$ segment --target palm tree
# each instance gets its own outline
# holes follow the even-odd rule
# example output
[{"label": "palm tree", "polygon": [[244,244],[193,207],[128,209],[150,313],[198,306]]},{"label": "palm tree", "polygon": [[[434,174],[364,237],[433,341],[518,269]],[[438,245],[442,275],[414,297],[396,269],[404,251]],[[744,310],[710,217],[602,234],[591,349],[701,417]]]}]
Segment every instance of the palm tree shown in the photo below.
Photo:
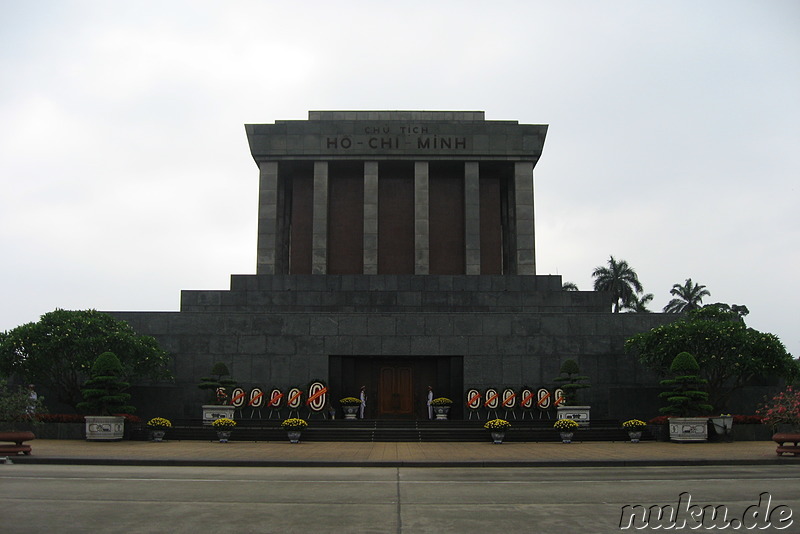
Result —
[{"label": "palm tree", "polygon": [[619,313],[621,306],[628,301],[634,293],[641,293],[643,290],[642,286],[634,269],[630,267],[625,260],[616,261],[611,255],[607,267],[603,266],[596,267],[592,273],[594,279],[594,290],[611,292],[615,299],[614,306],[614,312]]},{"label": "palm tree", "polygon": [[674,284],[670,294],[678,298],[673,299],[664,307],[663,311],[667,313],[681,313],[701,308],[703,297],[711,295],[704,285],[694,284],[689,277],[683,285],[679,284]]},{"label": "palm tree", "polygon": [[564,282],[562,285],[562,290],[567,291],[579,291],[578,286],[573,282]]},{"label": "palm tree", "polygon": [[654,296],[651,292],[646,294],[642,294],[640,298],[635,295],[631,295],[628,301],[623,305],[623,309],[629,311],[639,313],[650,313],[652,310],[647,309],[647,305],[653,300]]}]

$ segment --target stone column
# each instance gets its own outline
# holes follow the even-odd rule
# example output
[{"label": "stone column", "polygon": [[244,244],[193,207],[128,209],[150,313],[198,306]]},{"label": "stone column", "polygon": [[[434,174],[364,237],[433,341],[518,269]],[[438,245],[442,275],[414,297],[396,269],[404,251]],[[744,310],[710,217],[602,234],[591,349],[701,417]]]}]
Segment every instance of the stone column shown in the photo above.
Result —
[{"label": "stone column", "polygon": [[257,274],[276,274],[278,226],[278,162],[268,161],[259,163],[260,176],[259,181],[259,199],[258,222],[257,251]]},{"label": "stone column", "polygon": [[515,253],[516,257],[517,274],[524,275],[536,275],[535,260],[534,214],[533,177],[533,162],[516,162],[515,167],[515,195],[516,249]]},{"label": "stone column", "polygon": [[318,162],[314,162],[312,236],[312,274],[327,274],[327,232],[328,210],[328,162]]},{"label": "stone column", "polygon": [[430,263],[429,258],[429,169],[428,162],[414,162],[415,186],[415,274],[421,275],[425,275],[429,274]]},{"label": "stone column", "polygon": [[481,275],[480,234],[480,201],[479,162],[465,162],[465,185],[464,189],[465,215],[465,241],[466,275]]},{"label": "stone column", "polygon": [[368,161],[364,163],[364,225],[363,248],[363,274],[377,274],[378,270],[378,162],[372,162]]}]

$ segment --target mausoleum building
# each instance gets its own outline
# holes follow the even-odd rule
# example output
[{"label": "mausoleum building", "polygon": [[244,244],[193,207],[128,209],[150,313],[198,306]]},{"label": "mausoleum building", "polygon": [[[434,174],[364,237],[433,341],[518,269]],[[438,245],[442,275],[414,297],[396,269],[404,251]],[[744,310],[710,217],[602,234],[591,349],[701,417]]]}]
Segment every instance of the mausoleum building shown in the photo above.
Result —
[{"label": "mausoleum building", "polygon": [[[163,416],[195,418],[203,398],[197,384],[215,362],[225,362],[244,389],[303,388],[316,379],[326,384],[332,399],[355,395],[366,385],[368,418],[425,418],[428,387],[456,401],[450,418],[464,417],[465,390],[551,387],[564,359],[575,359],[593,384],[585,393],[595,418],[631,416],[638,406],[643,417],[655,411],[652,403],[640,402],[643,389],[658,379],[622,351],[625,338],[673,319],[661,314],[613,314],[610,295],[588,291],[563,291],[561,276],[536,274],[534,171],[544,145],[548,126],[489,120],[479,111],[311,111],[307,119],[245,126],[259,178],[257,258],[256,274],[232,275],[229,290],[182,291],[179,312],[115,312],[141,333],[152,335],[174,356],[176,383],[139,389],[143,411],[151,404]],[[166,406],[173,406],[176,413],[163,413]]]}]

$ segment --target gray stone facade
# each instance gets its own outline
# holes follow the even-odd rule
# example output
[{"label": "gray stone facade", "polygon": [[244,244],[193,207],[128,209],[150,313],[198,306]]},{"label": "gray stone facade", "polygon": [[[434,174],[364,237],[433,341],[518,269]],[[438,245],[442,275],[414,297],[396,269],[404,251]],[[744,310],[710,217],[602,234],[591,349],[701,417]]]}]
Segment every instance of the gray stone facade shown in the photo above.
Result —
[{"label": "gray stone facade", "polygon": [[[397,276],[235,275],[229,291],[182,291],[181,312],[116,312],[115,316],[129,321],[137,331],[155,336],[166,350],[175,355],[176,384],[165,388],[172,400],[158,409],[165,414],[167,406],[174,407],[174,417],[194,417],[202,398],[196,384],[217,360],[228,364],[235,378],[247,386],[286,388],[320,378],[328,382],[330,355],[370,358],[377,356],[429,357],[456,356],[463,358],[463,388],[550,386],[564,359],[575,358],[593,385],[586,393],[596,417],[628,416],[632,413],[631,398],[641,392],[641,385],[653,385],[658,379],[622,352],[625,338],[673,319],[661,314],[612,314],[608,297],[595,292],[562,292],[560,276]],[[636,401],[636,412],[652,413],[656,403]],[[439,391],[439,394],[460,398],[463,391]],[[337,391],[332,383],[335,398],[357,391]]]},{"label": "gray stone facade", "polygon": [[[309,120],[245,126],[252,154],[260,173],[257,267],[255,275],[233,275],[229,291],[182,291],[180,312],[113,312],[140,332],[154,336],[174,357],[175,384],[137,387],[137,399],[142,414],[197,419],[203,393],[195,386],[217,361],[225,362],[242,386],[286,389],[320,379],[329,385],[332,400],[358,393],[359,384],[368,387],[371,417],[381,417],[391,411],[387,404],[385,370],[411,373],[411,384],[404,384],[416,407],[404,416],[420,418],[427,384],[456,401],[452,416],[464,416],[461,400],[466,388],[551,387],[563,361],[573,357],[593,383],[584,400],[593,406],[593,418],[648,416],[656,411],[657,397],[649,394],[658,379],[622,351],[625,338],[674,319],[661,314],[612,314],[610,297],[596,292],[563,292],[561,276],[536,275],[533,170],[541,154],[547,126],[485,120],[483,112],[310,111]],[[409,213],[396,216],[413,228],[413,245],[408,245],[408,273],[380,273],[379,253],[392,245],[379,241],[382,208],[380,188],[385,172],[408,182]],[[340,214],[331,204],[334,185],[345,183],[347,193],[360,199],[353,225],[361,235],[343,232],[351,250],[330,241]],[[433,254],[451,238],[463,244],[463,265],[455,265],[456,274],[433,273]],[[433,233],[434,216],[454,190],[461,235]],[[349,254],[361,267],[351,274],[329,274],[332,254]],[[351,166],[334,168],[343,160]]]}]

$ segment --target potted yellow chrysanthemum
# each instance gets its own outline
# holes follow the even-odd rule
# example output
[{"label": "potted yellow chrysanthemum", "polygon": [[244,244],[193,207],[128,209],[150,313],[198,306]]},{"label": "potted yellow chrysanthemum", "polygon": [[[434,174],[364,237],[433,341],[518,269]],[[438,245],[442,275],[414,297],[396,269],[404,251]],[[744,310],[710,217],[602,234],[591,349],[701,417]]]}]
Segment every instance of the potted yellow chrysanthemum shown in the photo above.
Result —
[{"label": "potted yellow chrysanthemum", "polygon": [[151,430],[152,438],[154,442],[160,442],[162,441],[167,429],[172,428],[172,423],[167,419],[160,417],[156,417],[151,419],[147,423],[147,427]]},{"label": "potted yellow chrysanthemum", "polygon": [[636,419],[631,419],[623,422],[622,427],[629,432],[628,434],[632,443],[638,443],[640,440],[643,431],[646,427],[646,423],[644,421]]},{"label": "potted yellow chrysanthemum", "polygon": [[217,435],[220,443],[227,443],[230,437],[231,432],[235,428],[237,424],[234,420],[227,418],[220,418],[212,421],[212,427],[217,431]]},{"label": "potted yellow chrysanthemum", "polygon": [[497,418],[488,421],[484,424],[484,428],[490,431],[492,438],[494,444],[501,444],[504,438],[505,433],[512,425],[506,420]]},{"label": "potted yellow chrysanthemum", "polygon": [[439,397],[432,400],[430,404],[434,414],[436,420],[447,420],[450,409],[453,403],[451,399],[444,397]]},{"label": "potted yellow chrysanthemum", "polygon": [[302,430],[306,428],[308,424],[305,420],[298,418],[288,418],[281,423],[281,427],[286,430],[290,443],[298,443],[301,435]]},{"label": "potted yellow chrysanthemum", "polygon": [[574,432],[579,426],[578,422],[572,419],[557,419],[554,424],[554,428],[560,432],[560,436],[563,443],[571,443]]}]

